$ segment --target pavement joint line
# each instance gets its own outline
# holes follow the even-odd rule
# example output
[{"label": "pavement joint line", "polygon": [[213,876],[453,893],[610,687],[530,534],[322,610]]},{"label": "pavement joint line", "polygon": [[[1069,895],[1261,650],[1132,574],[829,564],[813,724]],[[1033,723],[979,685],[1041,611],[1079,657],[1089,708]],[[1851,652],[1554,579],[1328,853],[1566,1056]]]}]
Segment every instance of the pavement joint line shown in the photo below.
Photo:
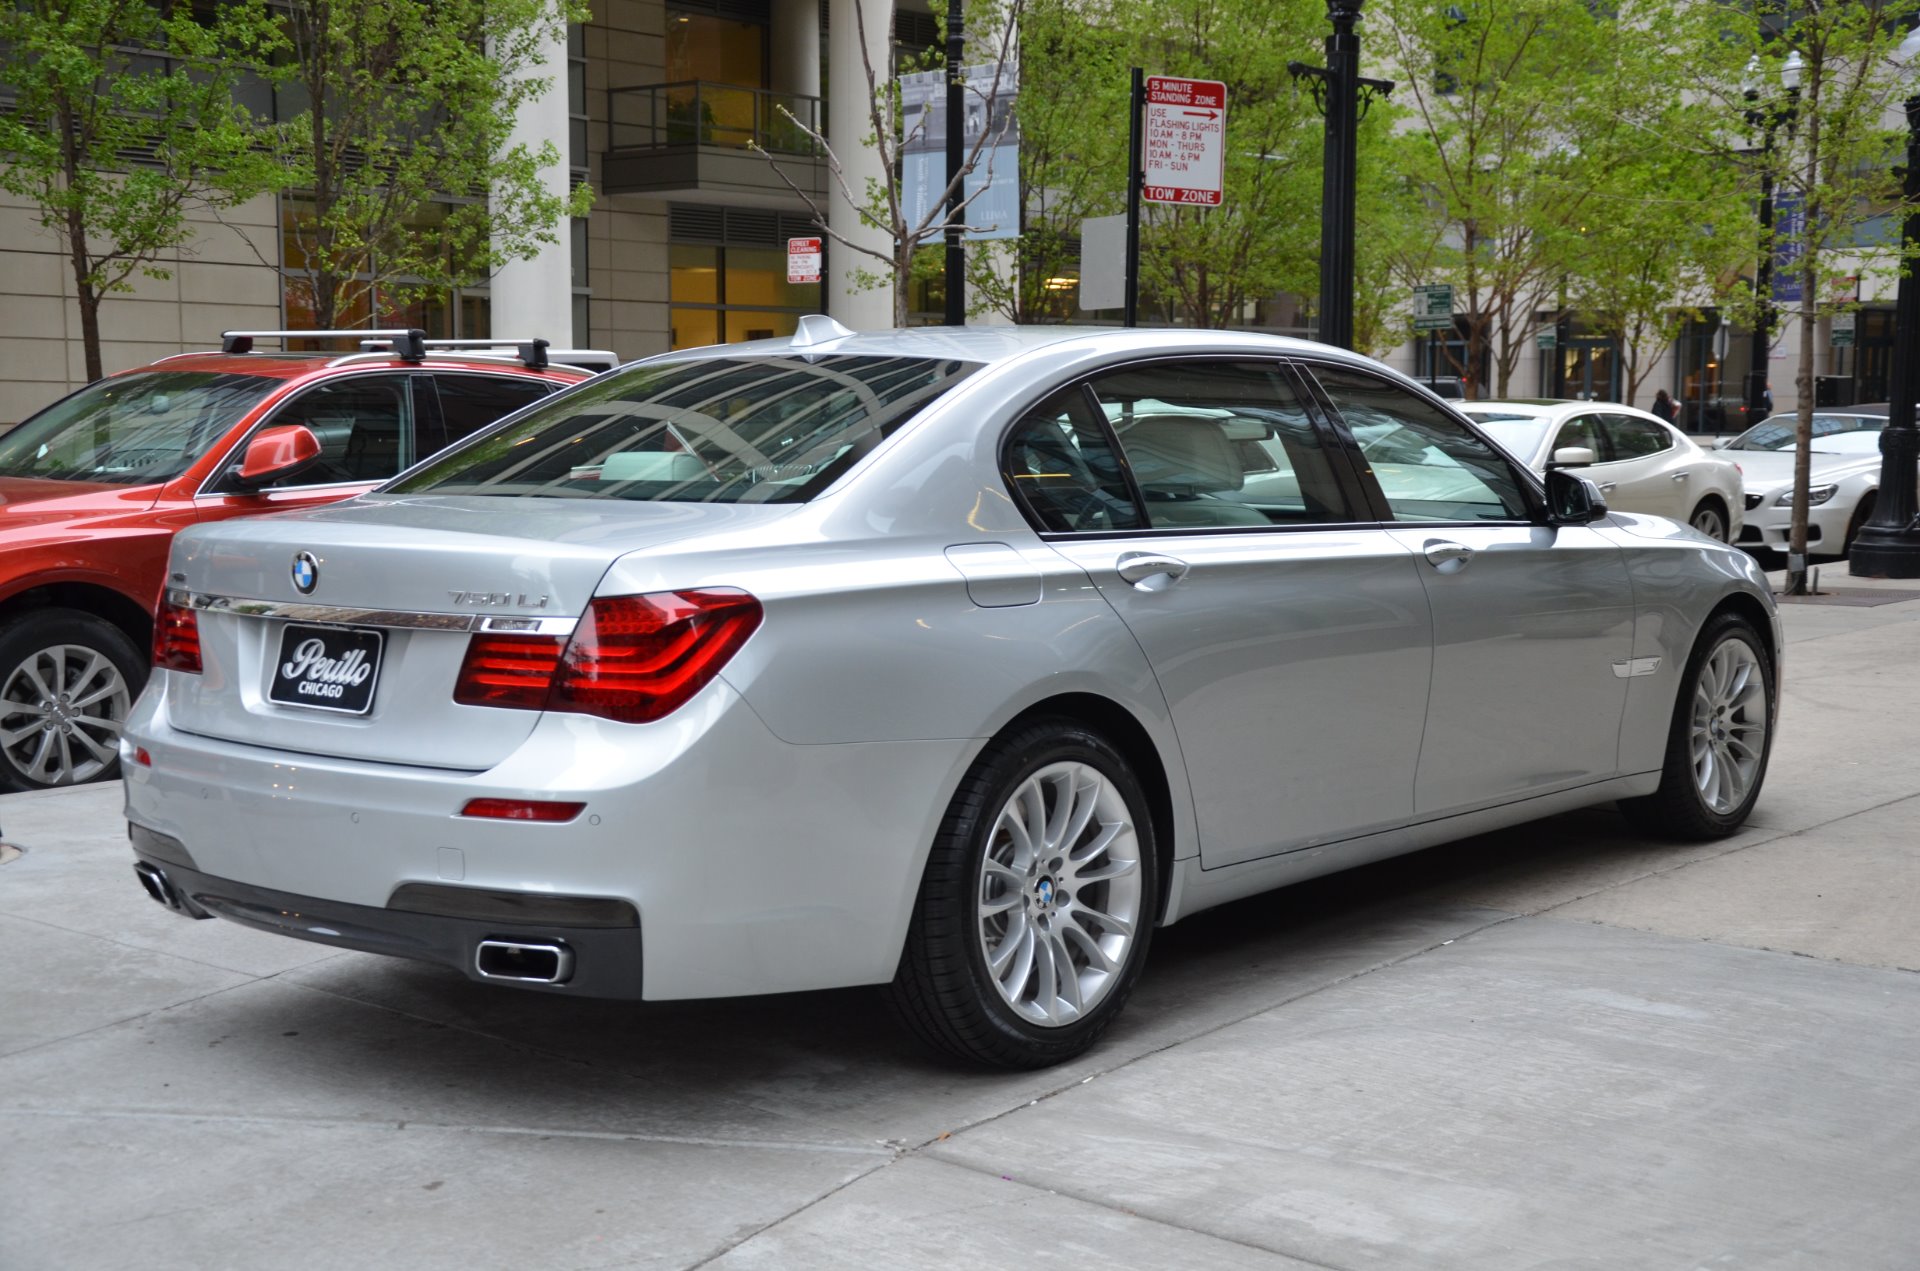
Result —
[{"label": "pavement joint line", "polygon": [[335,1129],[392,1130],[398,1132],[422,1130],[447,1133],[645,1143],[710,1148],[803,1152],[886,1158],[882,1165],[896,1158],[893,1150],[885,1147],[822,1143],[803,1140],[752,1139],[663,1134],[640,1130],[587,1130],[525,1126],[447,1123],[412,1119],[278,1116],[130,1109],[87,1109],[43,1108],[15,1105],[0,1108],[0,1116],[29,1116],[81,1120],[115,1120],[273,1127],[299,1126]]},{"label": "pavement joint line", "polygon": [[0,1055],[0,1067],[13,1058],[77,1040],[105,1030],[141,1021],[154,1016],[276,978],[284,972],[265,977],[250,977],[239,982],[175,1001],[132,1015],[109,1021],[57,1038],[52,1038]]},{"label": "pavement joint line", "polygon": [[[257,980],[274,978],[298,967],[290,967],[264,975],[235,968],[174,952],[131,943],[95,932],[73,928],[32,915],[8,909],[0,909],[0,916],[38,925],[68,934],[101,941],[142,955],[172,959]],[[311,966],[334,960],[349,951],[337,949],[300,966]]]},{"label": "pavement joint line", "polygon": [[813,1209],[846,1189],[897,1162],[901,1154],[887,1148],[890,1155],[888,1159],[828,1189],[799,1205],[787,1213],[776,1217],[737,1238],[725,1242],[711,1253],[687,1265],[686,1271],[698,1271],[763,1234]]}]

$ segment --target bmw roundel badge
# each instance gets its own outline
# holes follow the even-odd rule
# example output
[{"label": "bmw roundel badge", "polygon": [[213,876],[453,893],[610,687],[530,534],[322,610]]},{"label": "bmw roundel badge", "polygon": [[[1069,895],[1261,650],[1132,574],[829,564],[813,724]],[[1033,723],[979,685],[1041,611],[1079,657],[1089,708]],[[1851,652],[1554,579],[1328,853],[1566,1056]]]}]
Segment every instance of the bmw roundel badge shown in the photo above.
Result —
[{"label": "bmw roundel badge", "polygon": [[301,551],[294,557],[291,568],[291,578],[296,589],[303,594],[311,594],[317,585],[319,573],[319,564],[316,557],[310,551]]}]

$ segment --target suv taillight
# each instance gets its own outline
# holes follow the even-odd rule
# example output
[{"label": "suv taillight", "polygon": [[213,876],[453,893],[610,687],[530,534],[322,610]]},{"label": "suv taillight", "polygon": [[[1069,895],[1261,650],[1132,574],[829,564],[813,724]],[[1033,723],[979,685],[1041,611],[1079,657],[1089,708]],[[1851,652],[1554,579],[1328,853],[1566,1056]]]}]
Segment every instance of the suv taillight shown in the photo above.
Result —
[{"label": "suv taillight", "polygon": [[198,674],[202,672],[201,648],[196,613],[186,602],[185,593],[169,591],[163,593],[153,624],[152,663],[155,668]]},{"label": "suv taillight", "polygon": [[714,588],[595,599],[564,646],[557,637],[479,634],[471,641],[454,691],[460,704],[584,713],[631,723],[655,721],[672,713],[707,685],[760,624],[763,610],[755,597],[736,589]]}]

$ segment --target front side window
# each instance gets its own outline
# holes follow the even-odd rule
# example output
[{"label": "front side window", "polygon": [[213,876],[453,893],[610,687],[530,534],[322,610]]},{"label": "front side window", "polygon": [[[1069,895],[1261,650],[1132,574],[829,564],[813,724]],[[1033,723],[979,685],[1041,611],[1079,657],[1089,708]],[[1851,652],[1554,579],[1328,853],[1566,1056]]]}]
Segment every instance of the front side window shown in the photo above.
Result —
[{"label": "front side window", "polygon": [[760,358],[716,358],[630,366],[534,408],[518,420],[435,459],[388,490],[409,493],[617,499],[663,502],[783,503],[806,502],[846,472],[890,433],[975,370],[979,364],[951,359],[841,355],[792,355]]},{"label": "front side window", "polygon": [[261,488],[272,489],[387,480],[414,462],[414,433],[410,375],[372,375],[346,377],[319,384],[302,392],[277,409],[266,426],[303,425],[313,432],[321,444],[320,458],[313,466]]},{"label": "front side window", "polygon": [[1610,441],[1612,459],[1621,460],[1648,457],[1671,449],[1673,444],[1670,434],[1659,425],[1630,416],[1609,415],[1604,417],[1604,429]]},{"label": "front side window", "polygon": [[1382,378],[1349,368],[1321,365],[1312,370],[1360,448],[1395,520],[1420,522],[1505,521],[1529,519],[1529,504],[1518,476],[1496,450],[1437,407]]},{"label": "front side window", "polygon": [[1160,362],[1107,373],[1090,384],[1138,485],[1151,528],[1230,528],[1353,521],[1351,512],[1322,439],[1285,370],[1276,363]]},{"label": "front side window", "polygon": [[1610,457],[1608,449],[1603,443],[1603,435],[1598,416],[1582,415],[1561,424],[1555,438],[1553,448],[1555,452],[1567,448],[1583,448],[1589,450],[1596,462],[1604,462]]},{"label": "front side window", "polygon": [[105,378],[49,407],[0,438],[0,476],[133,485],[162,482],[177,478],[283,381],[263,376],[187,371],[158,371]]}]

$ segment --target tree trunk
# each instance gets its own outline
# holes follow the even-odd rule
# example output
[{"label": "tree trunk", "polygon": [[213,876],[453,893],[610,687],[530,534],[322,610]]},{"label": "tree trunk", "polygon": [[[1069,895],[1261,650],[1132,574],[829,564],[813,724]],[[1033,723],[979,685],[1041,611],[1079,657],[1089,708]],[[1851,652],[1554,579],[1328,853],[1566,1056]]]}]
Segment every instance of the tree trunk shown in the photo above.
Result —
[{"label": "tree trunk", "polygon": [[[89,382],[101,379],[104,373],[97,309],[101,298],[91,280],[93,272],[83,210],[77,200],[70,200],[65,212],[69,253],[81,318],[86,376]],[[62,167],[67,191],[71,196],[80,177],[78,122],[72,109],[61,106],[54,116],[61,131]]]}]

